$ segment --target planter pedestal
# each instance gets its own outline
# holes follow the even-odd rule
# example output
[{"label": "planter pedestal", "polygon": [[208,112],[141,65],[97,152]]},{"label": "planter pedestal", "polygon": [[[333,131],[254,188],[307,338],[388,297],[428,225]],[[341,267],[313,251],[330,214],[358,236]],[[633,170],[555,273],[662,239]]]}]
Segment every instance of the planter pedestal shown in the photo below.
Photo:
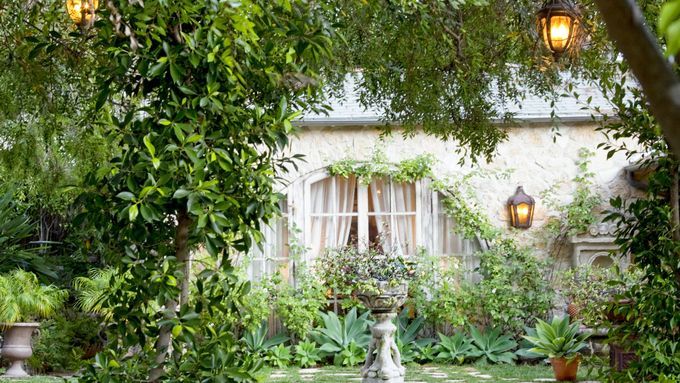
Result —
[{"label": "planter pedestal", "polygon": [[19,378],[29,376],[24,369],[23,365],[25,360],[29,358],[33,353],[31,345],[31,340],[33,332],[39,327],[39,323],[16,323],[7,327],[4,331],[3,346],[0,351],[0,355],[11,363],[11,365],[2,377],[7,378]]},{"label": "planter pedestal", "polygon": [[404,383],[405,369],[401,364],[401,356],[394,337],[397,328],[392,322],[396,315],[396,311],[406,300],[408,289],[406,283],[395,287],[389,287],[385,282],[378,282],[379,293],[358,293],[358,297],[371,312],[376,321],[371,330],[372,336],[367,353],[366,361],[361,370],[362,383]]},{"label": "planter pedestal", "polygon": [[[379,313],[374,315],[377,323],[370,329],[373,337],[370,343],[365,364],[361,371],[363,379],[363,383],[404,383],[405,368],[401,364],[401,356],[393,336],[398,328],[391,321],[396,317],[396,313]],[[373,351],[377,351],[377,356],[373,356]]]}]

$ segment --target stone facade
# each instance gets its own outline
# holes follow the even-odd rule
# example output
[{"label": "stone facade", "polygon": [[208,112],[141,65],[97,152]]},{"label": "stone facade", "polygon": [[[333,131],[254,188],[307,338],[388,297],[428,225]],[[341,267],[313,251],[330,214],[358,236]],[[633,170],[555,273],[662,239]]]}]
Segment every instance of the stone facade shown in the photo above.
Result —
[{"label": "stone facade", "polygon": [[592,122],[568,122],[559,126],[559,135],[554,135],[552,122],[526,123],[517,127],[508,128],[508,140],[500,145],[494,159],[488,163],[483,160],[477,164],[471,164],[469,160],[460,166],[461,155],[457,153],[458,145],[453,142],[446,142],[419,132],[413,138],[405,138],[396,131],[392,137],[381,139],[380,133],[375,126],[353,126],[349,125],[323,126],[319,123],[307,126],[303,122],[297,138],[293,139],[290,152],[304,154],[306,162],[299,162],[299,171],[287,174],[287,179],[291,182],[343,158],[368,160],[377,146],[395,163],[427,152],[436,156],[435,175],[439,177],[462,175],[479,168],[496,171],[512,171],[507,179],[485,178],[475,181],[479,200],[483,202],[489,216],[500,227],[507,227],[509,219],[505,203],[519,185],[524,186],[524,190],[536,199],[534,225],[524,235],[530,235],[544,224],[551,213],[540,197],[540,192],[552,187],[561,203],[570,203],[575,186],[572,180],[578,173],[577,163],[580,149],[585,148],[597,153],[591,160],[590,170],[595,174],[594,180],[597,191],[605,201],[614,196],[629,198],[640,193],[626,182],[624,167],[630,164],[624,156],[619,154],[607,160],[605,152],[597,149],[597,145],[605,140],[604,136],[596,130],[597,124]]}]

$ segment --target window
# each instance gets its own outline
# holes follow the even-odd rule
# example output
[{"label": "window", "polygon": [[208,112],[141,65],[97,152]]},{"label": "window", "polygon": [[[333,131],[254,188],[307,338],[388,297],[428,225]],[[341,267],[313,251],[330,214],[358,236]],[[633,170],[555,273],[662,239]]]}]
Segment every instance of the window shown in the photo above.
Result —
[{"label": "window", "polygon": [[328,249],[352,245],[364,250],[368,245],[381,244],[385,250],[408,256],[416,254],[420,246],[430,254],[440,256],[442,267],[453,266],[453,261],[463,269],[467,280],[478,281],[481,277],[473,271],[479,266],[479,258],[477,254],[482,248],[477,239],[466,239],[454,232],[455,222],[445,214],[441,194],[430,191],[428,179],[412,183],[398,182],[388,177],[376,179],[366,185],[359,182],[355,176],[344,177],[327,175],[326,171],[319,171],[296,181],[287,187],[288,199],[282,206],[283,217],[276,222],[264,228],[265,239],[262,250],[256,248],[251,251],[249,273],[251,280],[258,280],[279,270],[285,278],[292,277],[295,264],[289,253],[289,242],[294,237],[296,242],[306,248],[303,261],[311,261]]},{"label": "window", "polygon": [[481,278],[474,270],[480,266],[480,260],[478,254],[482,249],[478,239],[467,239],[454,231],[456,223],[453,219],[445,214],[443,200],[443,196],[439,193],[435,193],[433,200],[436,233],[435,244],[435,253],[443,258],[444,266],[450,266],[450,260],[455,260],[458,264],[463,269],[466,279],[470,281],[477,281]]},{"label": "window", "polygon": [[415,250],[418,243],[418,226],[419,186],[414,183],[399,183],[387,178],[375,179],[368,185],[359,184],[354,176],[347,177],[333,176],[310,182],[306,207],[306,243],[310,250],[310,258],[315,258],[327,248],[338,248],[350,244],[363,248],[375,244],[386,246],[385,251],[392,251],[405,255],[415,254]]},{"label": "window", "polygon": [[284,279],[290,278],[291,271],[292,266],[289,255],[289,238],[287,201],[281,201],[281,208],[282,216],[270,225],[263,225],[263,231],[264,239],[262,244],[262,248],[255,246],[250,250],[250,263],[247,270],[248,275],[251,281],[259,281],[265,277],[273,274],[277,271],[281,272]]},{"label": "window", "polygon": [[358,210],[357,187],[356,177],[350,176],[349,178],[339,177],[329,177],[311,184],[310,191],[309,221],[310,225],[308,229],[309,239],[308,244],[313,255],[317,256],[327,248],[337,248],[345,246],[352,240],[355,244],[358,239],[358,220],[359,214]]}]

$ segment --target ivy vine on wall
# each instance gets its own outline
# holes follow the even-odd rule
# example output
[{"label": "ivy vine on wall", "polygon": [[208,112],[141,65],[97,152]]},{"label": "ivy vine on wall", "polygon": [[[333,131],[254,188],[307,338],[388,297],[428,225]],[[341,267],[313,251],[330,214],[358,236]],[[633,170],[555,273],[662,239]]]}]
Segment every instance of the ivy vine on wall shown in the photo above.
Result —
[{"label": "ivy vine on wall", "polygon": [[373,178],[379,178],[390,177],[398,182],[413,182],[433,176],[432,168],[436,160],[432,154],[425,154],[419,155],[413,158],[404,160],[396,164],[389,162],[384,152],[376,148],[368,161],[362,161],[350,158],[346,158],[333,163],[328,166],[329,175],[336,176],[348,177],[352,175],[356,176],[359,182],[363,184],[369,184]]}]

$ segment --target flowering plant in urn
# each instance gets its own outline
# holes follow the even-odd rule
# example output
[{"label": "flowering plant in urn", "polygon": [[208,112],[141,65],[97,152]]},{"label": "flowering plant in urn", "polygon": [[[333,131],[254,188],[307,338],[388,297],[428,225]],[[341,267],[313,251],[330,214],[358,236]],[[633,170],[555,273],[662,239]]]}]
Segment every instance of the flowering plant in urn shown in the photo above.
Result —
[{"label": "flowering plant in urn", "polygon": [[415,272],[413,265],[407,258],[398,254],[394,251],[386,252],[378,245],[374,245],[365,250],[360,250],[355,246],[347,246],[337,249],[327,249],[326,253],[319,260],[317,269],[320,273],[321,278],[335,291],[345,295],[356,295],[368,308],[373,310],[374,306],[381,303],[369,297],[397,292],[405,297],[407,290],[407,281],[413,277]]},{"label": "flowering plant in urn", "polygon": [[408,290],[407,281],[414,276],[413,264],[404,257],[394,252],[384,252],[382,246],[375,245],[362,252],[353,246],[329,251],[324,260],[328,261],[323,268],[323,278],[334,286],[345,286],[345,291],[351,290],[372,313],[376,321],[371,330],[372,336],[367,353],[366,361],[361,370],[363,383],[403,383],[406,369],[401,365],[401,357],[394,338],[396,328],[392,321],[396,315],[396,310],[406,301]]}]

